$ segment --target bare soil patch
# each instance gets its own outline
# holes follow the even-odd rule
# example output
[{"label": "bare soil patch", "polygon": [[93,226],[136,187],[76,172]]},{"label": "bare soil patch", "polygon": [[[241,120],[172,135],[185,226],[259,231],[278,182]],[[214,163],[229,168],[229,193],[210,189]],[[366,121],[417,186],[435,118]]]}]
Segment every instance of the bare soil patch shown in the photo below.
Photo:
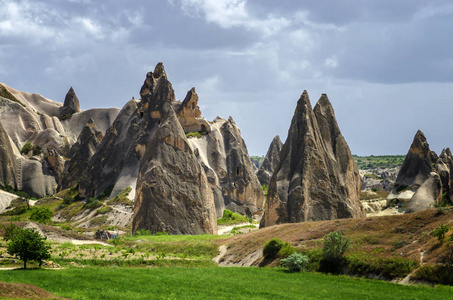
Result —
[{"label": "bare soil patch", "polygon": [[51,293],[36,286],[37,285],[18,283],[12,283],[0,282],[0,298],[8,298],[31,299],[69,299],[67,298],[63,298]]}]

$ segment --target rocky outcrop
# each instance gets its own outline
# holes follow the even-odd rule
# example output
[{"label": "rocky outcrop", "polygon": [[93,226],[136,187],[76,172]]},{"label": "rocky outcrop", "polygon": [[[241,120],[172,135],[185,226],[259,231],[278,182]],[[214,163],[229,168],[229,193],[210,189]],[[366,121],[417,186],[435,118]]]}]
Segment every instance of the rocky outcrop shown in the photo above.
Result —
[{"label": "rocky outcrop", "polygon": [[16,159],[10,142],[9,137],[3,127],[2,123],[0,121],[0,186],[2,189],[6,185],[16,188]]},{"label": "rocky outcrop", "polygon": [[90,119],[86,124],[77,141],[72,147],[70,153],[70,160],[66,164],[64,170],[65,176],[60,181],[59,190],[61,190],[76,186],[84,173],[88,165],[90,160],[93,156],[101,143],[103,135],[97,128],[93,119]]},{"label": "rocky outcrop", "polygon": [[73,114],[81,111],[80,108],[79,100],[75,92],[71,86],[65,97],[65,101],[64,102],[63,107],[60,108],[59,113],[60,119],[65,119],[70,118]]},{"label": "rocky outcrop", "polygon": [[428,177],[423,183],[417,190],[407,206],[405,212],[408,213],[425,210],[432,208],[436,205],[440,204],[442,199],[442,185],[440,177],[436,172],[431,172]]},{"label": "rocky outcrop", "polygon": [[260,184],[269,185],[270,179],[274,171],[277,167],[280,161],[280,152],[283,145],[281,141],[279,135],[275,136],[270,145],[262,164],[257,172],[257,176],[260,182]]},{"label": "rocky outcrop", "polygon": [[389,192],[393,189],[395,182],[397,176],[400,170],[400,167],[396,167],[392,168],[380,168],[363,170],[359,170],[361,185],[361,190],[364,191],[389,191]]},{"label": "rocky outcrop", "polygon": [[363,217],[365,213],[359,201],[360,189],[360,182],[359,173],[347,144],[341,133],[335,118],[333,109],[326,95],[322,95],[313,111],[310,103],[308,93],[304,91],[297,104],[294,116],[292,120],[287,139],[281,151],[280,162],[271,179],[269,187],[267,203],[264,216],[261,223],[262,227],[281,223],[306,221],[311,220],[324,220],[340,218]]},{"label": "rocky outcrop", "polygon": [[137,183],[133,227],[133,233],[138,229],[146,229],[152,232],[164,231],[174,234],[197,234],[208,233],[213,234],[217,233],[215,209],[213,195],[209,187],[205,173],[194,154],[177,119],[176,115],[169,102],[162,107],[160,113],[162,117],[161,122],[146,148],[140,167],[139,177]]},{"label": "rocky outcrop", "polygon": [[429,145],[425,136],[422,131],[418,130],[407,154],[397,178],[393,189],[387,198],[388,202],[396,203],[401,211],[408,213],[427,209],[439,205],[451,202],[451,174],[453,162],[452,154],[449,148],[444,149],[439,157],[435,152],[430,150]]},{"label": "rocky outcrop", "polygon": [[435,164],[438,158],[434,152],[430,150],[429,145],[423,132],[418,130],[401,168],[395,183],[395,190],[409,188],[411,189],[420,187],[433,170],[433,164]]}]

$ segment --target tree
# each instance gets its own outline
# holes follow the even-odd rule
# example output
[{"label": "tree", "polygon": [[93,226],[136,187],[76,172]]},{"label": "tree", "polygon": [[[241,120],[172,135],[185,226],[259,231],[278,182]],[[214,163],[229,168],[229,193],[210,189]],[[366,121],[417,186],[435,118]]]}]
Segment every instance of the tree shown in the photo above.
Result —
[{"label": "tree", "polygon": [[41,235],[33,228],[29,228],[27,229],[20,229],[11,239],[8,245],[7,252],[11,255],[15,255],[21,259],[24,263],[24,269],[26,269],[26,265],[27,261],[32,260],[38,261],[40,268],[44,259],[49,259],[50,255],[49,251],[51,247],[45,243],[46,238],[41,237]]}]

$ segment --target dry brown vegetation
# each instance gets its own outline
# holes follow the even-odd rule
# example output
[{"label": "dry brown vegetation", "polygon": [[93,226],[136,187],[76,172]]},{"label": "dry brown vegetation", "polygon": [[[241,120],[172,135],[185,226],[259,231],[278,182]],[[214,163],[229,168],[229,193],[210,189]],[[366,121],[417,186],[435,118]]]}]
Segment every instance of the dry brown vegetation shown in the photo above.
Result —
[{"label": "dry brown vegetation", "polygon": [[8,298],[31,299],[66,299],[68,298],[63,298],[42,289],[36,286],[31,284],[15,283],[10,283],[0,282],[0,298]]},{"label": "dry brown vegetation", "polygon": [[[249,258],[252,253],[260,252],[267,241],[273,238],[280,238],[283,242],[288,242],[294,247],[301,250],[310,250],[323,248],[323,236],[330,232],[341,230],[345,236],[351,239],[352,249],[347,253],[361,253],[378,257],[406,258],[417,261],[421,264],[428,263],[432,264],[441,262],[449,247],[447,242],[441,243],[430,233],[441,224],[453,227],[453,207],[438,209],[433,209],[415,213],[400,215],[352,219],[343,219],[278,225],[219,241],[223,245],[227,245],[228,251],[226,256],[229,262],[238,263]],[[257,265],[262,261],[261,257],[252,264]],[[449,240],[452,234],[450,230],[445,240]],[[270,264],[276,266],[278,260]]]}]

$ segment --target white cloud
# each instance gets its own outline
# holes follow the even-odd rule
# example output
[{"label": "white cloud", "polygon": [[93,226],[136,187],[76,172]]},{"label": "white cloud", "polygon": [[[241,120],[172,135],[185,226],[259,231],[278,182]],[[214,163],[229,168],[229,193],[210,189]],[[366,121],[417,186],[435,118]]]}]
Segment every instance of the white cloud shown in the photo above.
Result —
[{"label": "white cloud", "polygon": [[[243,27],[250,30],[260,31],[266,36],[272,35],[277,33],[290,24],[288,20],[282,17],[276,17],[271,14],[264,18],[260,18],[253,16],[246,8],[247,1],[243,0],[180,0],[182,10],[187,14],[193,17],[200,17],[205,18],[207,22],[217,24],[221,27],[227,29],[235,27]],[[174,1],[169,2],[174,6]]]}]

